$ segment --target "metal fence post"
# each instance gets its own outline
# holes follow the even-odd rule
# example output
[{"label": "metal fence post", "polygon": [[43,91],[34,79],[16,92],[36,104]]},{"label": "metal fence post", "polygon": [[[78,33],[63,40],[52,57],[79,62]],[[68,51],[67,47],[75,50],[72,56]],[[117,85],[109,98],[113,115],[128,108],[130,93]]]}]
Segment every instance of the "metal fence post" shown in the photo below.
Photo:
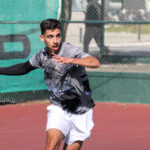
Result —
[{"label": "metal fence post", "polygon": [[61,21],[60,19],[61,23],[61,30],[62,38],[62,42],[64,42],[64,23],[65,15],[65,11],[64,6],[65,8],[64,4],[65,4],[64,0],[62,0],[61,9]]},{"label": "metal fence post", "polygon": [[101,3],[101,17],[102,23],[100,23],[100,54],[104,54],[104,20],[105,16],[104,18],[105,14],[105,0],[102,0]]},{"label": "metal fence post", "polygon": [[138,41],[141,41],[141,24],[138,24]]}]

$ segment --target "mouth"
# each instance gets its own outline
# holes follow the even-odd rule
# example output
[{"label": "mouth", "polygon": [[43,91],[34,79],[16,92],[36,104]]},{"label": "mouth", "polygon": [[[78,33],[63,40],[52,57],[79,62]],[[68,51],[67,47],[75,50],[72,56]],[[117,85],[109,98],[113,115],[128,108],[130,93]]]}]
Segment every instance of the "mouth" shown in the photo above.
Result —
[{"label": "mouth", "polygon": [[59,46],[58,45],[54,45],[53,48],[54,52],[55,51],[59,49]]}]

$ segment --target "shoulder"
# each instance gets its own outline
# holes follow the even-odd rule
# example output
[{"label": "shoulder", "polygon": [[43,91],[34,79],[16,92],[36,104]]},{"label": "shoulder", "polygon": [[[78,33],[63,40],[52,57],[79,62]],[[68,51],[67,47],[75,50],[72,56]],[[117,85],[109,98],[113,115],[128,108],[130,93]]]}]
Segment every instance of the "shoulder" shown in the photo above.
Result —
[{"label": "shoulder", "polygon": [[47,52],[46,48],[44,48],[42,49],[35,54],[34,56],[38,57],[36,58],[41,58],[46,56],[47,54],[48,56],[48,50]]},{"label": "shoulder", "polygon": [[89,56],[89,54],[84,52],[82,52],[84,51],[79,48],[69,43],[64,42],[62,45],[61,52],[61,56],[67,57],[82,58],[88,56]]},{"label": "shoulder", "polygon": [[71,56],[75,55],[76,51],[81,50],[79,48],[69,43],[63,42],[62,45],[61,49],[61,53],[66,56],[66,55],[71,57]]},{"label": "shoulder", "polygon": [[70,43],[64,42],[62,44],[62,48],[69,49],[76,49],[78,48]]},{"label": "shoulder", "polygon": [[39,65],[46,55],[46,51],[45,48],[41,50],[32,56],[29,60],[30,64],[32,64],[32,66],[39,66]]}]

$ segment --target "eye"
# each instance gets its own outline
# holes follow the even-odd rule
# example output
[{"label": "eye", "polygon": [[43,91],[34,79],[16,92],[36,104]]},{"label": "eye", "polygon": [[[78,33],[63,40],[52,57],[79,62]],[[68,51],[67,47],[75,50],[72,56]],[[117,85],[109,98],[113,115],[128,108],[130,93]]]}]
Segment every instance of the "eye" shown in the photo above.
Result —
[{"label": "eye", "polygon": [[52,39],[53,37],[53,35],[49,35],[48,37],[47,35],[47,38]]},{"label": "eye", "polygon": [[57,34],[56,37],[59,38],[61,37],[61,34]]}]

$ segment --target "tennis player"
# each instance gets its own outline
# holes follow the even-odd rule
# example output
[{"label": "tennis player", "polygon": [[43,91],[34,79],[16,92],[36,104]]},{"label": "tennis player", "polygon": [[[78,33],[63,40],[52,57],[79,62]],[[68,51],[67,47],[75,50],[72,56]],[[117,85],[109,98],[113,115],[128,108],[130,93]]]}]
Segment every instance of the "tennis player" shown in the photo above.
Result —
[{"label": "tennis player", "polygon": [[8,67],[0,67],[0,74],[9,75],[21,75],[26,74],[31,71],[38,68],[44,68],[45,81],[47,85],[50,96],[50,104],[47,108],[47,123],[46,127],[47,135],[46,150],[59,150],[60,144],[64,139],[64,150],[77,150],[81,149],[83,142],[90,137],[92,129],[94,125],[93,120],[93,111],[94,103],[91,96],[91,92],[89,84],[88,77],[86,72],[85,67],[99,67],[100,65],[99,61],[95,58],[76,47],[70,44],[61,41],[61,24],[58,20],[52,19],[47,19],[42,21],[40,25],[41,31],[40,40],[44,42],[46,46],[41,50],[33,56],[27,62],[18,64]]}]

